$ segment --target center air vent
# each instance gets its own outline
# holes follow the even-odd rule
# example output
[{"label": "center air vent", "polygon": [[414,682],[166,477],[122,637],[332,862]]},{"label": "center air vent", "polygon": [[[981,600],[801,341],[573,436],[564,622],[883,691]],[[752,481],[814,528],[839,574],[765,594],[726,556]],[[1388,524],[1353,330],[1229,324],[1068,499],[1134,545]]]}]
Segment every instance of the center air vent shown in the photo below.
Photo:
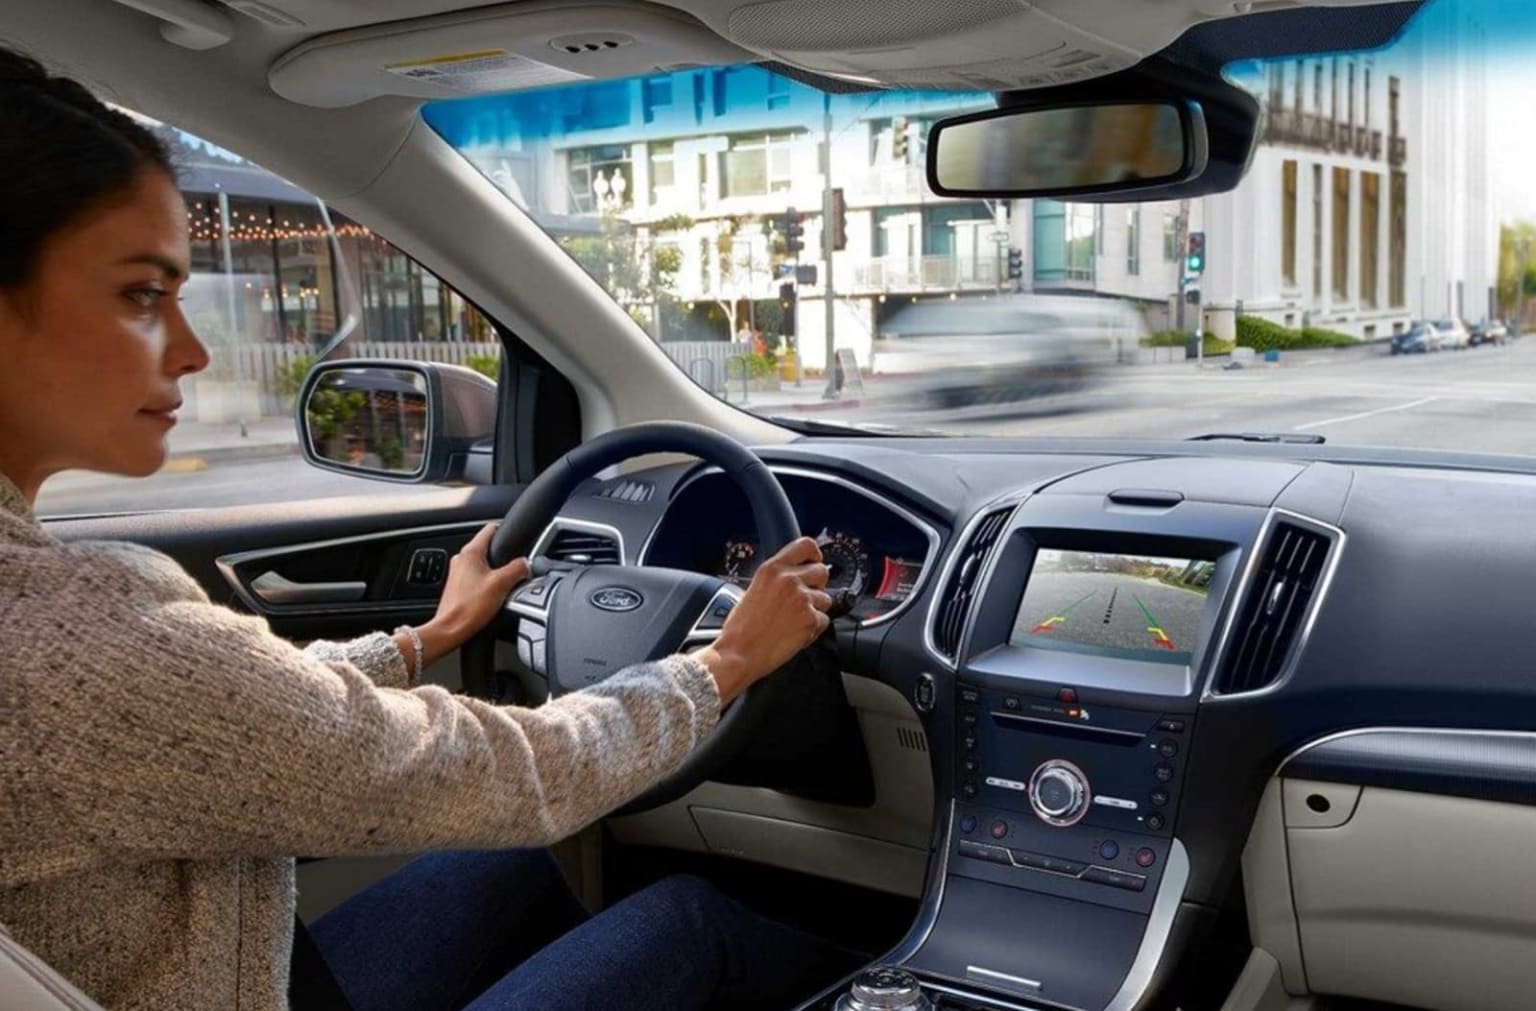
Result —
[{"label": "center air vent", "polygon": [[1258,690],[1276,681],[1294,648],[1317,597],[1330,552],[1334,547],[1332,538],[1326,533],[1283,520],[1273,525],[1262,548],[1258,566],[1246,590],[1231,633],[1226,654],[1216,676],[1215,689],[1218,694],[1229,695]]},{"label": "center air vent", "polygon": [[612,535],[588,529],[561,527],[542,554],[554,560],[575,564],[621,565],[619,545]]},{"label": "center air vent", "polygon": [[965,623],[970,611],[981,573],[992,550],[996,545],[1012,512],[1012,507],[989,512],[976,526],[968,542],[961,547],[940,596],[933,621],[932,638],[934,647],[941,656],[952,663],[956,660]]}]

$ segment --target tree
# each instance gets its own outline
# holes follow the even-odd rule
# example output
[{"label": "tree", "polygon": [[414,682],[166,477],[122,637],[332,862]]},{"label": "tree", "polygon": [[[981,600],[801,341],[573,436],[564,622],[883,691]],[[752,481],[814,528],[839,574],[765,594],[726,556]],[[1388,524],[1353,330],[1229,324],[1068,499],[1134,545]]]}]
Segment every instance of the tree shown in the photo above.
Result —
[{"label": "tree", "polygon": [[675,326],[682,315],[675,289],[677,275],[682,265],[681,252],[675,245],[656,243],[657,236],[687,231],[694,223],[685,215],[675,215],[639,229],[615,213],[605,213],[599,218],[597,231],[593,234],[564,236],[559,239],[560,245],[590,275],[642,326],[656,339]]},{"label": "tree", "polygon": [[[1506,314],[1514,315],[1520,307],[1522,290],[1526,300],[1536,297],[1536,224],[1529,222],[1518,222],[1500,226],[1498,280],[1498,299]],[[1523,284],[1520,277],[1522,245],[1525,251]]]}]

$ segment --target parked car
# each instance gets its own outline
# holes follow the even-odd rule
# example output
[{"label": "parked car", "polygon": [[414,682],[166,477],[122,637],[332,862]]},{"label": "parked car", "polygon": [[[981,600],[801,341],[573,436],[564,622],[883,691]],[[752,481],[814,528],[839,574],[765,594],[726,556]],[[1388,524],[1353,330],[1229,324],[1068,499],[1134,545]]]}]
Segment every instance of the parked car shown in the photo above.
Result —
[{"label": "parked car", "polygon": [[1509,335],[1508,330],[1504,323],[1500,320],[1495,319],[1481,322],[1473,326],[1469,333],[1469,344],[1474,347],[1486,344],[1501,345],[1506,343]]},{"label": "parked car", "polygon": [[1412,325],[1409,330],[1393,336],[1390,348],[1392,355],[1411,353],[1424,353],[1441,350],[1442,336],[1437,326],[1427,322],[1420,322]]},{"label": "parked car", "polygon": [[1436,322],[1434,326],[1440,335],[1442,349],[1460,350],[1470,346],[1470,334],[1464,322],[1457,318],[1448,318]]}]

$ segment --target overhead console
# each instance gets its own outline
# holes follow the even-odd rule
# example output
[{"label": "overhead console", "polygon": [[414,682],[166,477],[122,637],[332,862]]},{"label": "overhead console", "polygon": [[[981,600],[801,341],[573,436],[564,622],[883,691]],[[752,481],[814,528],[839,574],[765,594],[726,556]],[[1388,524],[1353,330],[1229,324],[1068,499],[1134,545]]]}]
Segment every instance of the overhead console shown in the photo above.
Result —
[{"label": "overhead console", "polygon": [[1217,693],[1259,691],[1283,677],[1326,585],[1343,534],[1326,524],[1270,507],[1300,470],[1292,464],[1237,465],[1238,475],[1210,466],[1129,463],[1080,475],[1019,501],[1002,501],[974,516],[944,565],[930,608],[925,647],[930,665],[914,701],[931,713],[948,809],[920,925],[888,961],[939,1007],[1071,1008],[1081,1011],[1131,1011],[1151,988],[1180,914],[1192,872],[1190,851],[1180,836],[1200,701]]}]

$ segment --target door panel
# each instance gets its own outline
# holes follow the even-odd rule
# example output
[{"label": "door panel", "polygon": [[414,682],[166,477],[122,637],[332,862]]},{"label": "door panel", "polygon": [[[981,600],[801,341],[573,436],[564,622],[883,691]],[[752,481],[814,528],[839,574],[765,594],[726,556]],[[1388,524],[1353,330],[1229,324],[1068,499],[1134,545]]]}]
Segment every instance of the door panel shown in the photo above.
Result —
[{"label": "door panel", "polygon": [[[445,573],[410,573],[418,551],[441,551],[449,557],[484,523],[500,519],[522,490],[517,487],[446,488],[431,493],[394,494],[383,482],[377,495],[242,507],[44,521],[49,532],[63,540],[115,540],[135,542],[161,551],[178,561],[202,585],[214,602],[267,617],[276,633],[295,640],[350,637],[409,623],[418,624],[432,617]],[[301,600],[282,591],[284,581],[314,590],[313,584],[363,584],[360,597],[351,586],[348,601]],[[250,585],[268,575],[266,599]]]}]

